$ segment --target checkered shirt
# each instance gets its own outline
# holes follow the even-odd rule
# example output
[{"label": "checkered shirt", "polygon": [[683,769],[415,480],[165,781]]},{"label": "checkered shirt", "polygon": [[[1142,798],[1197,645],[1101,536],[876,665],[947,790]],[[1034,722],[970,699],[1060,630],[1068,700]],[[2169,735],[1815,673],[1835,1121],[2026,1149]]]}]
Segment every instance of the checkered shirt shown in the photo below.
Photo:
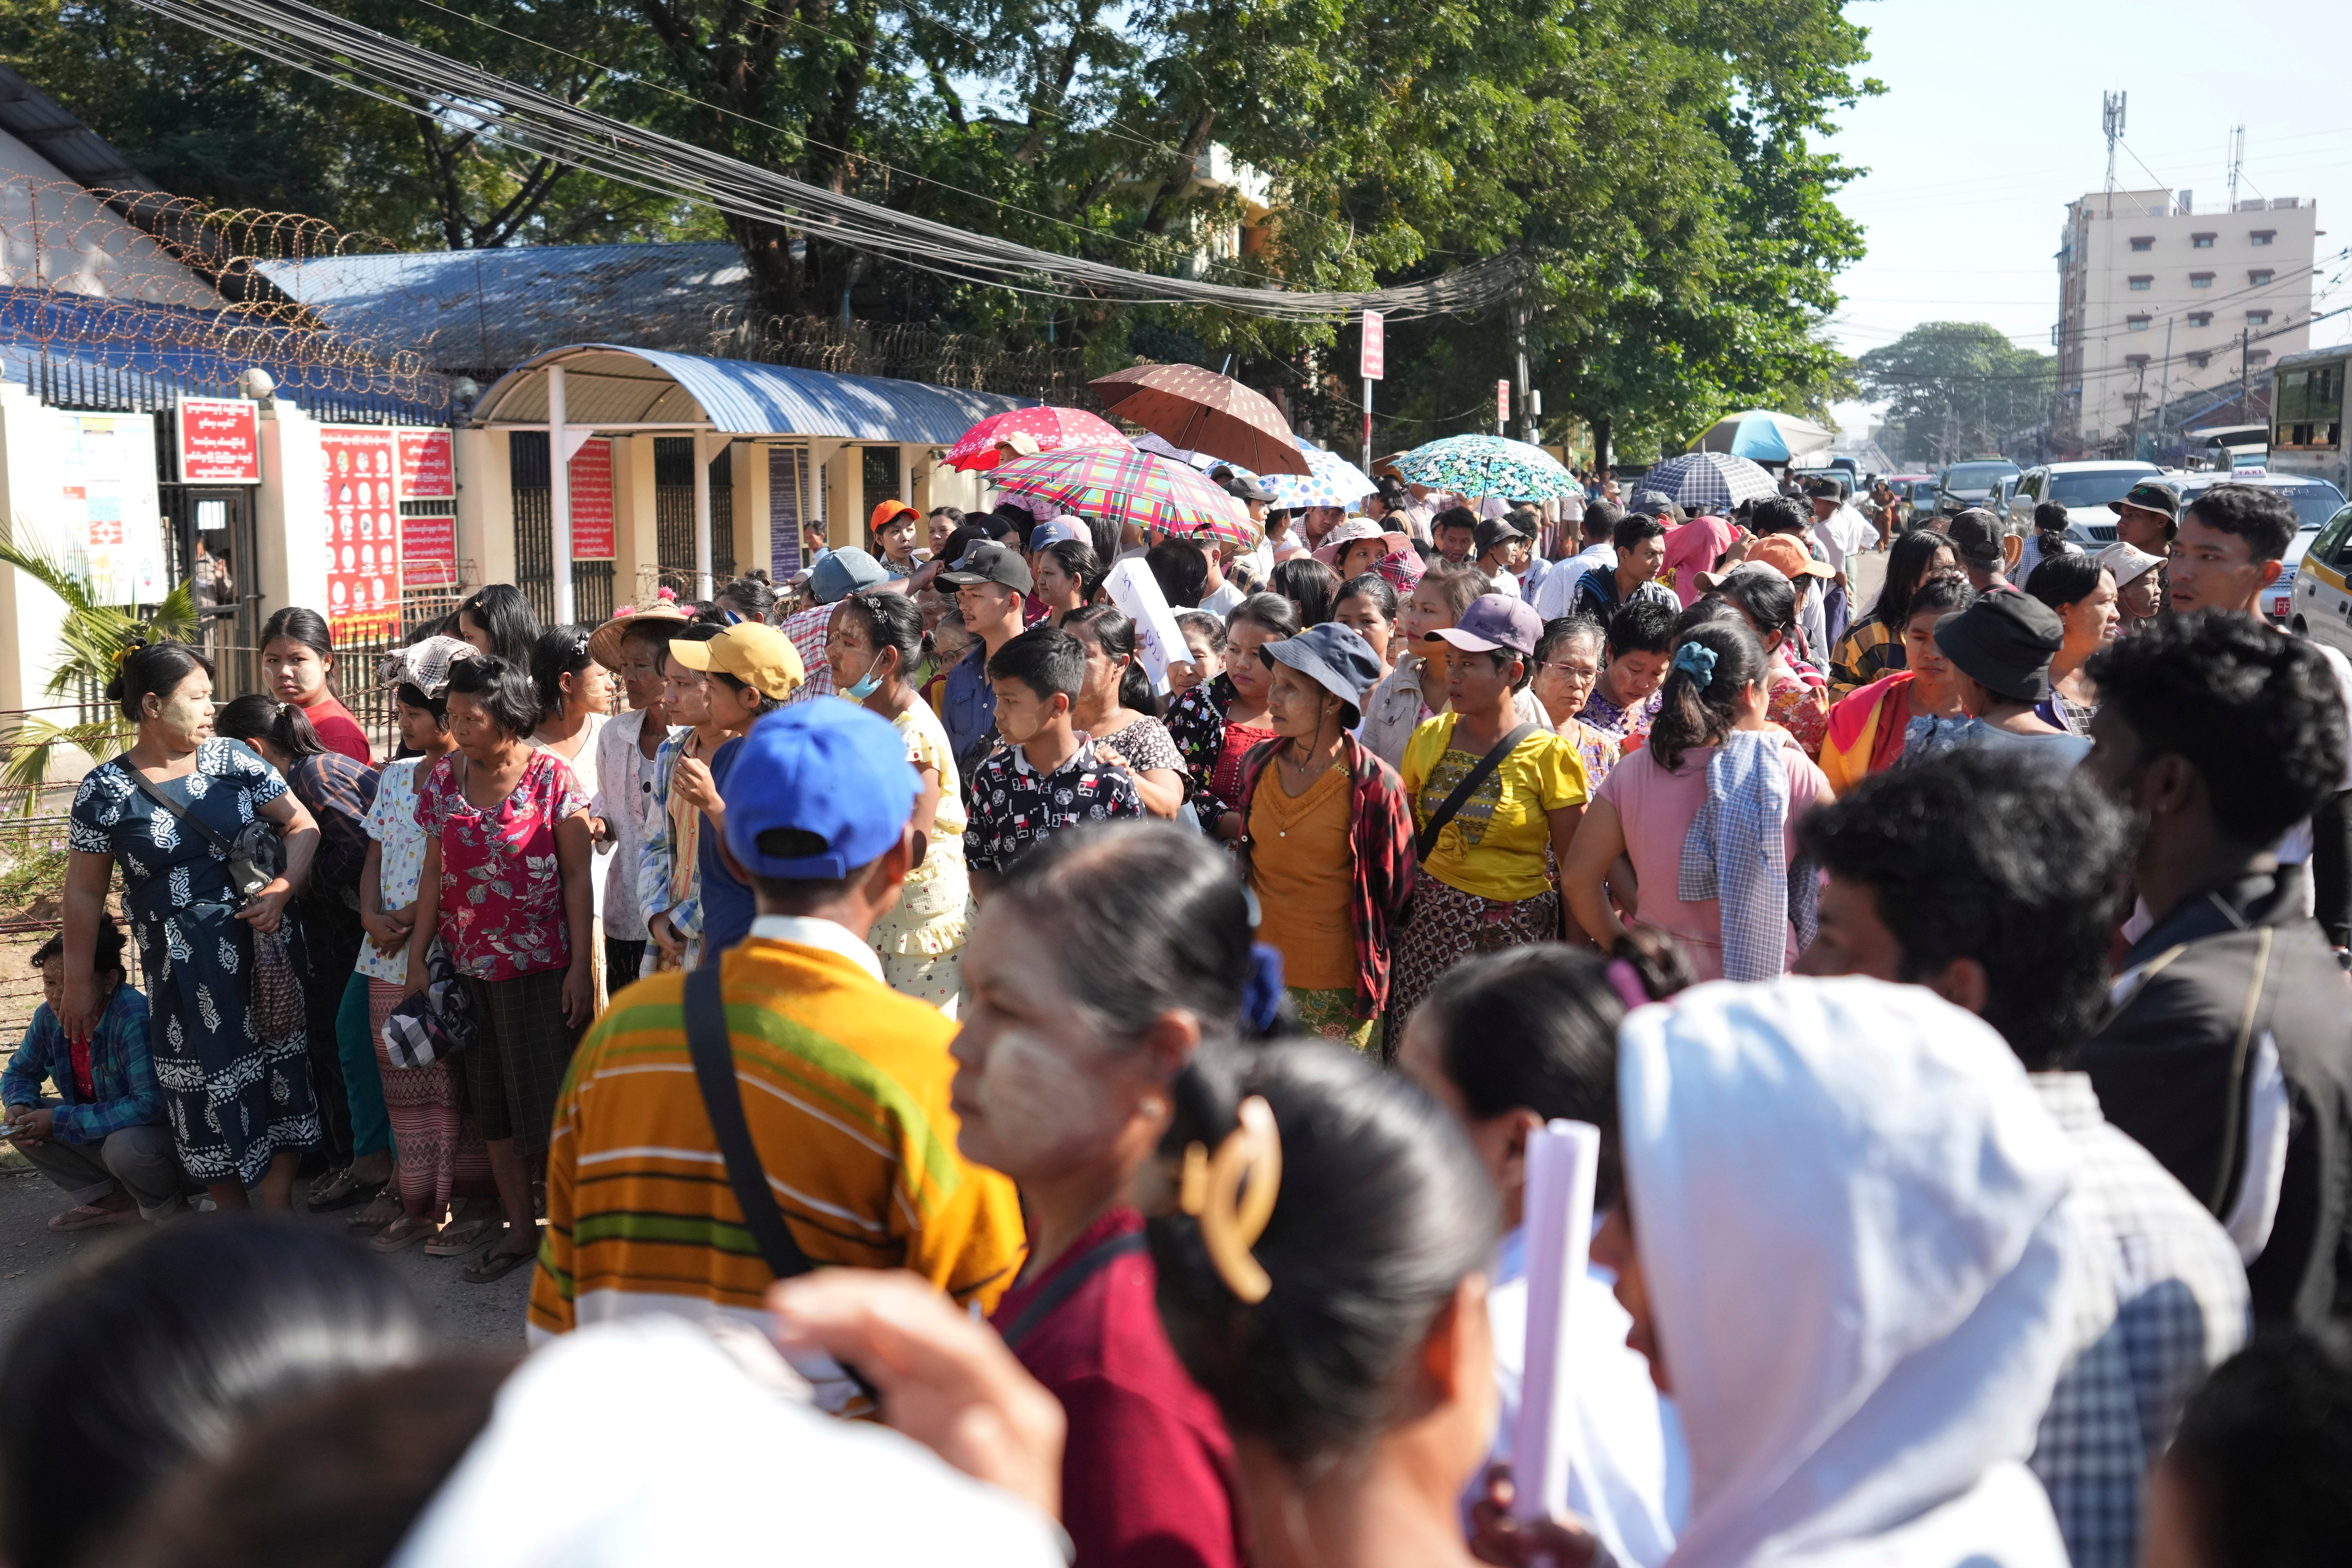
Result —
[{"label": "checkered shirt", "polygon": [[2041,1425],[2031,1465],[2049,1494],[2074,1568],[2132,1568],[2137,1558],[2143,1478],[2168,1444],[2185,1404],[2202,1379],[2245,1342],[2249,1324],[2248,1286],[2234,1247],[2215,1219],[2141,1146],[2105,1121],[2086,1073],[2041,1073],[2032,1079],[2046,1109],[2065,1134],[2075,1156],[2073,1208],[2084,1244],[2077,1247],[2075,1352],[2062,1373]]},{"label": "checkered shirt", "polygon": [[836,692],[825,644],[835,605],[824,605],[786,616],[778,625],[800,655],[804,675],[803,682],[785,698],[786,706]]}]

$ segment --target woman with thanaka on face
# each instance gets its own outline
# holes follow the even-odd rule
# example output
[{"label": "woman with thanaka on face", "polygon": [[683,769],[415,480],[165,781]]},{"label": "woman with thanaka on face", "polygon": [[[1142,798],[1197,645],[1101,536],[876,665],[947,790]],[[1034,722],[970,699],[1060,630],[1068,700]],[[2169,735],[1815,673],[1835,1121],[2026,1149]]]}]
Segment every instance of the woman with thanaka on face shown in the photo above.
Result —
[{"label": "woman with thanaka on face", "polygon": [[493,1281],[537,1255],[531,1183],[544,1158],[554,1102],[572,1051],[594,1013],[587,802],[562,760],[527,739],[538,718],[537,694],[524,671],[497,658],[469,658],[451,665],[446,700],[455,750],[436,762],[419,785],[415,820],[427,837],[405,988],[413,995],[427,985],[429,950],[436,938],[468,987],[478,1037],[459,1058],[470,1106],[486,1141],[508,1233],[464,1271],[471,1283]]},{"label": "woman with thanaka on face", "polygon": [[[2068,1560],[2046,1497],[2022,1462],[2073,1340],[2068,1149],[2008,1047],[1986,1024],[1921,988],[1871,981],[1784,978],[1762,986],[1707,987],[1628,1016],[1620,1031],[1618,1075],[1622,1185],[1593,1243],[1660,1391],[1675,1398],[1690,1454],[1690,1510],[1669,1563],[1678,1568],[1776,1562],[1838,1568],[1947,1568],[1958,1563],[2063,1568]],[[1573,1565],[1584,1534],[1509,1525],[1488,1513],[1482,1548],[1496,1562],[1528,1562],[1541,1549]]]},{"label": "woman with thanaka on face", "polygon": [[1398,773],[1412,813],[1419,865],[1410,920],[1395,942],[1387,1038],[1395,1043],[1421,996],[1448,967],[1476,952],[1558,938],[1561,906],[1553,865],[1565,867],[1591,790],[1572,745],[1540,721],[1523,719],[1517,707],[1529,685],[1542,623],[1525,602],[1496,595],[1476,599],[1454,626],[1427,639],[1447,644],[1448,710],[1417,728]]},{"label": "woman with thanaka on face", "polygon": [[1469,1564],[1456,1508],[1485,1454],[1496,1411],[1491,1335],[1484,1305],[1495,1234],[1495,1193],[1457,1126],[1419,1089],[1350,1050],[1322,1043],[1204,1049],[1173,1083],[1150,1235],[1160,1317],[1180,1359],[1221,1411],[1234,1445],[1241,1511],[1255,1568],[1397,1568]]},{"label": "woman with thanaka on face", "polygon": [[[590,803],[592,911],[600,933],[604,917],[605,887],[614,840],[611,821],[597,807],[602,798],[600,736],[612,713],[614,690],[611,671],[593,656],[592,637],[586,626],[549,627],[534,643],[530,672],[542,710],[530,737],[533,745],[550,750],[572,769],[576,784]],[[635,972],[619,976],[606,973],[602,942],[592,942],[591,953],[595,971],[596,1002],[600,1008],[609,994],[635,977]],[[741,582],[767,593],[766,585],[752,578]]]},{"label": "woman with thanaka on face", "polygon": [[761,717],[777,710],[806,678],[796,646],[782,629],[745,621],[728,626],[708,641],[675,640],[668,653],[668,664],[705,674],[708,728],[719,733],[713,750],[708,733],[698,754],[675,757],[668,793],[673,815],[691,811],[699,820],[696,833],[698,932],[693,967],[708,966],[747,937],[757,917],[755,891],[729,862],[722,849],[727,811],[722,793],[741,750],[741,739]]},{"label": "woman with thanaka on face", "polygon": [[1158,818],[1173,819],[1183,805],[1188,780],[1184,759],[1155,712],[1150,688],[1135,656],[1135,624],[1125,614],[1108,605],[1076,609],[1060,621],[1086,655],[1085,681],[1072,707],[1073,726],[1093,737],[1098,757],[1126,766],[1147,811]]},{"label": "woman with thanaka on face", "polygon": [[762,694],[710,668],[706,656],[690,665],[677,656],[679,644],[709,644],[721,636],[721,628],[698,623],[680,629],[665,646],[664,709],[673,724],[680,727],[657,752],[640,860],[638,895],[655,951],[647,955],[653,972],[698,966],[704,949],[704,876],[709,860],[702,839],[712,806],[723,813],[710,763],[726,742],[742,734],[759,713]]},{"label": "woman with thanaka on face", "polygon": [[1830,681],[1832,702],[1906,668],[1906,644],[1904,628],[1911,615],[1911,601],[1920,584],[1931,577],[1958,573],[1958,560],[1948,537],[1932,529],[1919,528],[1903,535],[1890,547],[1883,585],[1871,611],[1854,624],[1836,646],[1831,658]]},{"label": "woman with thanaka on face", "polygon": [[590,654],[619,679],[627,707],[597,731],[596,789],[591,795],[591,819],[604,822],[613,851],[601,878],[602,943],[608,993],[620,989],[640,974],[649,938],[636,889],[660,744],[670,735],[663,675],[668,639],[687,620],[675,607],[658,605],[604,622],[590,637]]},{"label": "woman with thanaka on face", "polygon": [[1244,758],[1238,809],[1248,827],[1237,846],[1244,879],[1258,899],[1267,940],[1282,955],[1284,983],[1300,1023],[1308,1032],[1374,1051],[1389,987],[1391,935],[1412,892],[1416,872],[1410,807],[1398,775],[1354,738],[1362,697],[1378,680],[1379,666],[1360,638],[1343,626],[1328,623],[1260,649],[1270,678],[1268,710],[1276,740],[1253,748]]},{"label": "woman with thanaka on face", "polygon": [[[1365,697],[1360,738],[1381,759],[1401,769],[1405,750],[1416,727],[1447,708],[1447,649],[1443,641],[1431,641],[1433,635],[1454,626],[1470,605],[1492,586],[1484,574],[1473,569],[1433,563],[1402,599],[1395,624],[1395,653],[1389,675]],[[1542,710],[1533,697],[1523,689],[1514,706],[1519,721],[1543,723]]]},{"label": "woman with thanaka on face", "polygon": [[1343,582],[1334,604],[1332,620],[1357,632],[1380,663],[1382,679],[1392,668],[1391,643],[1396,637],[1400,602],[1396,588],[1376,573],[1369,572]]},{"label": "woman with thanaka on face", "polygon": [[[181,1164],[223,1210],[247,1207],[248,1188],[265,1208],[288,1209],[299,1152],[320,1141],[302,1011],[277,1021],[255,1008],[257,946],[278,936],[297,988],[306,962],[299,920],[285,921],[289,902],[307,881],[320,837],[316,824],[277,771],[244,746],[215,737],[210,662],[186,645],[164,642],[131,647],[107,691],[137,731],[130,749],[86,774],[73,799],[64,897],[65,991],[57,1016],[69,1042],[87,1039],[101,1014],[93,965],[95,937],[116,862],[123,870],[123,900],[148,986],[157,1076],[176,1136]],[[230,844],[257,816],[278,825],[287,863],[282,874],[246,898],[231,886],[228,858],[140,786],[142,778]]]},{"label": "woman with thanaka on face", "polygon": [[[1240,1018],[1253,968],[1248,909],[1230,862],[1192,832],[1165,824],[1084,827],[1053,837],[1015,862],[980,915],[966,955],[967,1006],[953,1048],[959,1151],[1019,1183],[1030,1224],[1030,1250],[1020,1278],[997,1304],[992,1320],[1013,1353],[1063,1404],[1070,1426],[1063,1464],[1063,1515],[1080,1568],[1131,1562],[1237,1565],[1243,1561],[1232,1450],[1215,1408],[1179,1365],[1154,1308],[1155,1271],[1132,1191],[1175,1114],[1175,1079],[1202,1043],[1230,1042],[1250,1027]],[[1123,933],[1113,945],[1091,940],[1105,930]]]},{"label": "woman with thanaka on face", "polygon": [[1088,543],[1075,540],[1055,540],[1034,553],[1033,568],[1035,595],[1048,609],[1050,625],[1065,626],[1068,616],[1089,604],[1101,584],[1104,570]]},{"label": "woman with thanaka on face", "polygon": [[[1560,856],[1560,884],[1576,922],[1605,951],[1628,934],[1609,896],[1612,867],[1623,856],[1638,881],[1638,923],[1681,944],[1699,979],[1758,979],[1785,972],[1811,933],[1810,882],[1797,862],[1794,823],[1831,791],[1820,769],[1767,714],[1767,655],[1743,619],[1721,615],[1685,632],[1677,645],[1658,714],[1644,745],[1621,761],[1601,785],[1571,847]],[[1706,891],[1697,898],[1681,896],[1685,887]]]},{"label": "woman with thanaka on face", "polygon": [[897,906],[871,927],[866,937],[882,963],[883,977],[891,989],[930,1004],[952,1019],[957,1014],[971,897],[961,842],[967,821],[961,782],[944,728],[906,678],[922,646],[920,611],[903,595],[850,594],[835,607],[825,648],[839,695],[889,721],[907,742],[908,760],[921,782],[909,826],[924,839],[925,852],[907,877]]},{"label": "woman with thanaka on face", "polygon": [[1536,650],[1536,669],[1530,687],[1552,728],[1574,746],[1590,783],[1597,786],[1620,758],[1622,739],[1586,721],[1580,716],[1598,681],[1606,652],[1606,635],[1600,623],[1585,616],[1565,616],[1548,622]]}]

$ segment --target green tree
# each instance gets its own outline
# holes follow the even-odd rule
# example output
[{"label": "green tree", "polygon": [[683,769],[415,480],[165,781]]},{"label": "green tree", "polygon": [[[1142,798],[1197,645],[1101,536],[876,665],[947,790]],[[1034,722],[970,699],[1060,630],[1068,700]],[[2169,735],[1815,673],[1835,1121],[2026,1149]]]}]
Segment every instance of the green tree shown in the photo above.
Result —
[{"label": "green tree", "polygon": [[2056,356],[2014,346],[2000,330],[1989,323],[1940,321],[1916,326],[1894,342],[1864,353],[1856,363],[1857,380],[1864,395],[1885,402],[1886,426],[1880,441],[1898,461],[1933,464],[2000,455],[2002,437],[2048,419],[2055,387]]}]

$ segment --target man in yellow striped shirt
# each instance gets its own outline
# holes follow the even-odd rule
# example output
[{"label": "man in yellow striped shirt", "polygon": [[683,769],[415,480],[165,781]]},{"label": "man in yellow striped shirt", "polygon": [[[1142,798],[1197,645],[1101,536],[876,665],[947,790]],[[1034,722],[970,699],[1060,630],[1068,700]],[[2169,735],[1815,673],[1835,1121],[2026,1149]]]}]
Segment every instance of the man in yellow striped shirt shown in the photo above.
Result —
[{"label": "man in yellow striped shirt", "polygon": [[[769,1187],[799,1248],[817,1265],[910,1268],[961,1302],[989,1309],[1014,1277],[1026,1245],[1015,1192],[1006,1178],[962,1161],[949,1100],[954,1025],[931,1007],[887,989],[866,933],[893,905],[925,842],[910,825],[918,780],[894,727],[854,704],[819,700],[765,717],[744,740],[725,791],[725,850],[756,890],[759,913],[747,940],[719,960],[728,1029],[743,1110]],[[743,1222],[694,1073],[685,1027],[681,974],[642,979],[616,995],[575,1053],[555,1114],[548,1157],[548,1219],[529,1307],[530,1339],[646,1310],[730,1317],[760,1325],[772,1273]],[[827,1408],[843,1409],[855,1395],[836,1367],[804,1366]]]}]

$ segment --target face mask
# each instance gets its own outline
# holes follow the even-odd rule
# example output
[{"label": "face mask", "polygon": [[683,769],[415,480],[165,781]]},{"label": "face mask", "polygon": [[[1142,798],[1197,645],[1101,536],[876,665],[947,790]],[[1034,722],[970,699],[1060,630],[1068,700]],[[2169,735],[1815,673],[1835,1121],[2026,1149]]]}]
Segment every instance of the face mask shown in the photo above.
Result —
[{"label": "face mask", "polygon": [[878,670],[870,670],[866,678],[842,691],[842,695],[852,700],[862,701],[877,690],[883,678]]}]

